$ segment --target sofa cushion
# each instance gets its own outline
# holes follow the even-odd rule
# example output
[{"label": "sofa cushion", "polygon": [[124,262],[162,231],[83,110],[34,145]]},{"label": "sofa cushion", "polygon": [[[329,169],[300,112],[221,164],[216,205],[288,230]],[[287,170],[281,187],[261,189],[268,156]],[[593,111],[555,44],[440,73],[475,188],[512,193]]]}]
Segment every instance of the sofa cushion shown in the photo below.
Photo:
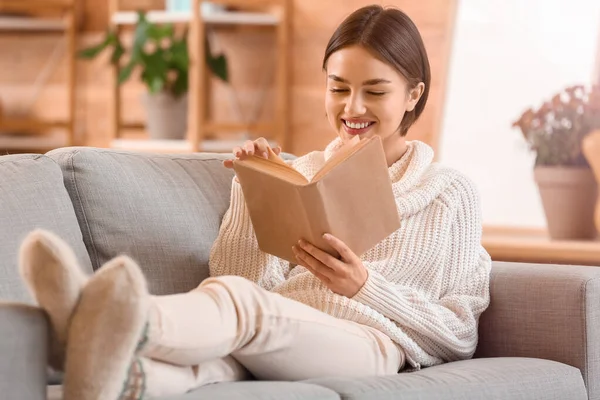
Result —
[{"label": "sofa cushion", "polygon": [[36,228],[44,228],[52,231],[61,237],[73,248],[79,262],[86,272],[91,273],[91,263],[84,244],[72,203],[64,186],[61,170],[55,162],[44,155],[28,154],[24,155],[9,155],[0,157],[0,298],[31,303],[32,299],[22,283],[18,271],[18,253],[21,242],[30,231]]},{"label": "sofa cushion", "polygon": [[264,381],[260,382],[252,381],[247,382],[240,382],[213,384],[205,386],[184,395],[176,396],[162,397],[156,400],[202,400],[206,399],[217,400],[245,400],[250,399],[273,400],[301,400],[305,399],[316,400],[339,400],[340,398],[336,392],[317,385],[295,382],[270,382]]},{"label": "sofa cushion", "polygon": [[46,154],[61,166],[66,187],[72,200],[85,242],[95,270],[108,260],[120,254],[128,254],[139,263],[149,282],[150,291],[154,294],[168,294],[187,291],[197,286],[208,274],[208,260],[211,247],[218,233],[222,217],[228,206],[233,173],[222,166],[222,161],[228,156],[215,154],[195,154],[177,155],[147,154],[105,149],[75,147],[54,150]]},{"label": "sofa cushion", "polygon": [[600,315],[600,268],[592,268],[588,266],[539,264],[508,262],[493,262],[490,288],[491,304],[482,315],[479,322],[479,341],[474,358],[499,357],[516,357],[539,358],[557,361],[580,369],[591,400],[600,400]]},{"label": "sofa cushion", "polygon": [[[186,394],[174,396],[162,397],[155,400],[246,400],[251,399],[278,400],[282,399],[289,400],[339,400],[340,398],[337,393],[331,390],[320,386],[303,383],[287,382],[261,382],[252,381],[248,382],[221,383],[208,385]],[[48,400],[58,400],[62,399],[62,390],[60,386],[48,386]]]},{"label": "sofa cushion", "polygon": [[500,400],[508,399],[515,400],[523,399],[570,400],[587,399],[587,394],[580,371],[574,367],[548,360],[524,358],[486,358],[454,362],[409,373],[404,373],[387,377],[376,377],[357,379],[332,378],[314,379],[305,382],[321,385],[338,392],[344,400],[382,400],[386,399],[419,400],[460,400],[471,399]]}]

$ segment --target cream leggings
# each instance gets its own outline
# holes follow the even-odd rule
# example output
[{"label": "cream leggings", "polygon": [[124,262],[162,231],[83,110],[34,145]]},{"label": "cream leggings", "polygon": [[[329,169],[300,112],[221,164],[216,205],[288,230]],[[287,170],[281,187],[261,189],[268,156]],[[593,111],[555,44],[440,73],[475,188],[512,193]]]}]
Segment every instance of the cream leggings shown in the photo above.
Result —
[{"label": "cream leggings", "polygon": [[373,328],[333,317],[303,304],[265,290],[245,278],[228,276],[207,279],[196,289],[188,293],[166,296],[153,297],[150,321],[149,341],[142,353],[142,361],[147,380],[147,393],[149,397],[181,394],[209,383],[245,380],[251,375],[258,379],[292,381],[331,376],[356,377],[395,374],[404,364],[404,355],[386,335]]}]

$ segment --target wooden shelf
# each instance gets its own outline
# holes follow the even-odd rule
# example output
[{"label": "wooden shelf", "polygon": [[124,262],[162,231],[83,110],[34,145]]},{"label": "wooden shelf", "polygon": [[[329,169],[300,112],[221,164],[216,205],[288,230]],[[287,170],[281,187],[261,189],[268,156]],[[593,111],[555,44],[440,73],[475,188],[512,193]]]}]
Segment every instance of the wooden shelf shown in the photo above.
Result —
[{"label": "wooden shelf", "polygon": [[[273,14],[265,13],[241,12],[216,12],[202,16],[204,23],[211,25],[261,25],[265,26],[276,25],[279,23],[279,18]],[[146,14],[149,21],[156,23],[186,23],[191,22],[192,17],[190,12],[151,11]],[[136,12],[130,11],[122,11],[114,14],[111,19],[112,23],[116,25],[132,25],[136,23],[138,18]]]},{"label": "wooden shelf", "polygon": [[[42,35],[50,31],[59,31],[64,39],[66,47],[66,87],[68,94],[67,108],[68,107],[67,121],[48,121],[30,118],[24,118],[4,117],[0,118],[0,140],[3,146],[23,150],[29,148],[38,150],[74,145],[74,133],[76,103],[75,94],[76,80],[77,26],[76,3],[80,0],[0,0],[0,31],[25,31],[38,32]],[[48,135],[48,131],[56,128],[65,129],[64,140],[57,140],[52,135]]]},{"label": "wooden shelf", "polygon": [[64,136],[53,136],[48,135],[44,136],[36,135],[0,135],[0,149],[5,150],[9,150],[13,149],[18,150],[30,150],[45,151],[61,147],[69,146],[70,145],[66,140]]},{"label": "wooden shelf", "polygon": [[60,19],[47,19],[16,16],[0,16],[0,30],[17,31],[63,31],[67,26],[64,20]]},{"label": "wooden shelf", "polygon": [[41,11],[59,11],[72,10],[74,7],[74,3],[70,0],[0,0],[0,12],[16,12],[37,13]]},{"label": "wooden shelf", "polygon": [[537,263],[567,264],[600,266],[600,240],[552,240],[545,230],[533,229],[486,227],[483,233],[482,244],[494,261],[530,262]]},{"label": "wooden shelf", "polygon": [[[161,140],[139,139],[114,139],[111,143],[111,148],[118,149],[146,152],[167,153],[189,153],[193,151],[191,143],[186,140]],[[237,146],[241,146],[245,140],[214,140],[206,139],[201,143],[199,151],[205,152],[222,153],[231,153],[232,149]],[[270,146],[275,147],[275,143],[271,141]]]},{"label": "wooden shelf", "polygon": [[[113,66],[113,95],[111,96],[110,131],[114,146],[124,146],[136,150],[156,149],[156,151],[212,151],[211,144],[204,145],[204,141],[210,143],[213,135],[219,133],[239,133],[241,137],[254,137],[263,136],[271,138],[280,144],[284,151],[290,152],[289,127],[290,101],[289,94],[290,58],[288,53],[291,27],[291,0],[218,0],[217,3],[227,6],[239,7],[240,11],[219,11],[208,13],[201,11],[204,0],[191,0],[192,6],[189,12],[179,12],[147,10],[146,15],[149,21],[157,23],[183,23],[189,25],[189,49],[190,61],[188,123],[186,143],[170,144],[151,142],[146,145],[124,141],[121,132],[127,129],[139,129],[144,127],[139,124],[127,123],[123,117],[121,91],[117,81],[119,66]],[[253,124],[221,123],[209,121],[209,108],[207,104],[210,100],[210,73],[205,63],[205,43],[207,31],[207,25],[213,28],[248,25],[273,27],[273,33],[275,37],[277,56],[274,78],[275,106],[273,121],[269,123]],[[110,25],[119,33],[126,26],[136,25],[138,17],[137,12],[120,10],[120,0],[109,0]],[[269,6],[269,12],[257,12],[255,7],[259,5]],[[229,152],[234,145],[228,145],[218,151]]]},{"label": "wooden shelf", "polygon": [[7,133],[25,133],[29,134],[34,133],[43,133],[43,131],[51,129],[60,128],[66,129],[70,127],[67,122],[59,121],[44,121],[35,119],[23,118],[5,118],[0,119],[0,132]]}]

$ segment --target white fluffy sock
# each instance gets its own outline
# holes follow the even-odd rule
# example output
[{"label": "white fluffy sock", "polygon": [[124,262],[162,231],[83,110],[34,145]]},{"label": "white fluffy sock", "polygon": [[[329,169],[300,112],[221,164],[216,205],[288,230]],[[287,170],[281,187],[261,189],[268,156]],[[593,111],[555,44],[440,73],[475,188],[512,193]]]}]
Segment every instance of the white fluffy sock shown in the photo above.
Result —
[{"label": "white fluffy sock", "polygon": [[49,364],[57,370],[63,370],[65,347],[69,324],[72,314],[79,300],[81,292],[88,279],[78,264],[76,257],[69,245],[56,235],[51,232],[41,229],[31,231],[21,244],[19,258],[19,269],[26,286],[41,308],[45,310],[49,317],[52,329],[50,345]]},{"label": "white fluffy sock", "polygon": [[130,369],[134,361],[137,347],[146,326],[150,299],[145,278],[136,263],[128,257],[120,256],[106,263],[90,280],[83,290],[80,302],[73,316],[68,335],[64,396],[64,400],[118,400],[125,389],[130,376]]}]

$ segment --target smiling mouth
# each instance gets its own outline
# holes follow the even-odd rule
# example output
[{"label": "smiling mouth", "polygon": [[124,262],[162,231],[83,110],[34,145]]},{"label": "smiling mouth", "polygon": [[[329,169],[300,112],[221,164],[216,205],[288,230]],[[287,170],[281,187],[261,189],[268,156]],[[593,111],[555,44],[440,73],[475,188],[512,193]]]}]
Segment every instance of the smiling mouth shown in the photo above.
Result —
[{"label": "smiling mouth", "polygon": [[375,123],[374,121],[356,122],[350,122],[346,120],[342,119],[342,124],[344,128],[349,134],[356,135],[361,134],[365,132],[371,128]]}]

